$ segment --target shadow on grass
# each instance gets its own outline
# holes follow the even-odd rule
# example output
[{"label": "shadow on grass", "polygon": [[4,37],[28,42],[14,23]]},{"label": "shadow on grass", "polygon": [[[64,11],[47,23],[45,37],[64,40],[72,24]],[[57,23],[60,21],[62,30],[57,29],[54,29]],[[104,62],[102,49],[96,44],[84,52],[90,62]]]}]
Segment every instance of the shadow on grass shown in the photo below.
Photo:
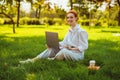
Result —
[{"label": "shadow on grass", "polygon": [[115,29],[115,31],[105,30],[101,30],[101,32],[105,32],[116,33],[120,33],[120,31],[116,31]]},{"label": "shadow on grass", "polygon": [[8,58],[13,60],[13,62],[16,62],[12,59],[14,58],[19,59],[17,58],[22,59],[23,59],[23,60],[28,58],[32,58],[38,55],[38,54],[46,49],[46,45],[45,47],[46,41],[45,36],[40,36],[24,37],[11,37],[5,36],[8,34],[4,34],[0,35],[0,50],[1,48],[0,53],[1,53],[0,56],[2,61],[5,60],[3,61],[7,61]]},{"label": "shadow on grass", "polygon": [[108,65],[114,65],[114,61],[110,61],[114,59],[117,60],[119,60],[120,55],[119,52],[120,48],[119,47],[120,43],[114,41],[103,39],[99,39],[101,40],[89,40],[89,47],[85,52],[85,59],[83,60],[83,64],[87,66],[89,65],[89,61],[91,60],[95,60],[96,61],[96,65],[101,66],[101,67],[106,66],[106,63],[109,62],[111,63]]},{"label": "shadow on grass", "polygon": [[[39,77],[41,77],[37,80],[42,79],[51,79],[58,80],[58,76],[60,79],[61,80],[68,80],[73,79],[80,80],[78,79],[84,80],[88,80],[88,71],[86,67],[84,67],[89,65],[89,60],[93,59],[96,60],[96,65],[97,65],[101,66],[100,70],[94,74],[94,75],[99,76],[95,78],[95,80],[99,80],[101,79],[96,79],[102,74],[104,74],[105,78],[112,78],[112,80],[116,80],[119,79],[119,74],[118,76],[120,70],[116,70],[116,68],[118,68],[120,54],[119,53],[119,49],[120,51],[119,45],[120,43],[118,42],[113,41],[104,39],[96,40],[89,40],[89,47],[85,52],[85,58],[84,60],[79,62],[53,61],[42,60],[33,64],[27,64],[20,67],[15,68],[15,66],[18,66],[18,62],[19,60],[23,60],[28,58],[32,58],[36,56],[45,49],[45,38],[44,36],[22,37],[9,37],[4,34],[2,35],[0,35],[0,63],[0,69],[1,74],[0,75],[0,79],[6,79],[10,77],[11,77],[12,80],[17,77],[18,77],[18,80],[23,80],[26,78],[26,74],[24,73],[36,73],[35,75]],[[32,74],[27,75],[31,77]],[[45,76],[48,78],[42,77],[40,76]],[[8,76],[6,77],[6,75],[10,75]],[[92,76],[92,77],[93,78],[95,76]],[[6,65],[6,69],[5,67]],[[3,77],[4,75],[5,77]],[[83,75],[80,75],[81,74]],[[22,76],[24,77],[21,77]]]},{"label": "shadow on grass", "polygon": [[[45,40],[45,36],[41,36],[37,37],[39,36],[27,37],[9,37],[4,34],[2,35],[0,35],[0,49],[1,47],[0,54],[2,58],[3,56],[3,58],[8,56],[12,57],[27,58],[34,56],[35,56],[40,52],[42,52],[45,48],[46,41]],[[119,53],[119,43],[114,41],[103,39],[101,40],[89,40],[89,47],[85,52],[85,59],[87,60],[94,59],[99,61],[97,62],[102,61],[106,60],[106,59],[109,54],[110,54],[114,56],[115,55]],[[115,54],[112,54],[113,53]],[[88,66],[88,63],[87,64]]]},{"label": "shadow on grass", "polygon": [[119,67],[118,63],[119,65],[120,63],[119,59],[120,55],[119,53],[120,49],[119,47],[120,43],[119,41],[114,41],[103,39],[98,40],[94,41],[96,40],[89,40],[89,48],[86,50],[85,55],[85,59],[83,61],[83,65],[84,63],[87,67],[89,65],[89,61],[91,60],[95,60],[96,61],[96,65],[99,66],[100,66],[100,68],[99,72],[95,72],[95,75],[105,74],[103,75],[106,76],[113,80],[116,80],[120,78],[119,74],[117,73],[120,73]]},{"label": "shadow on grass", "polygon": [[9,62],[7,59],[21,58],[25,59],[23,58],[30,58],[37,55],[39,53],[45,49],[45,43],[46,43],[45,38],[46,37],[42,36],[37,37],[39,36],[27,37],[9,37],[4,34],[5,35],[0,35],[0,50],[1,48],[0,53],[1,53],[0,55],[1,59],[2,59]]}]

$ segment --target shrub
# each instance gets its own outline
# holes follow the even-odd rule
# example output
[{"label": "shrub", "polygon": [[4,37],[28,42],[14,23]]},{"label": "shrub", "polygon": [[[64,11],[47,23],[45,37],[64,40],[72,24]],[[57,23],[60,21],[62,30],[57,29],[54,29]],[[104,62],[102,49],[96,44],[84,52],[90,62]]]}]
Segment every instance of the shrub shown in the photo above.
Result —
[{"label": "shrub", "polygon": [[4,24],[4,19],[0,18],[0,24]]},{"label": "shrub", "polygon": [[23,24],[21,25],[26,24],[27,24],[27,22],[31,19],[27,17],[22,18],[20,20],[20,24]]},{"label": "shrub", "polygon": [[46,22],[50,25],[52,25],[56,23],[52,20],[54,19],[48,19],[48,22]]},{"label": "shrub", "polygon": [[4,24],[12,24],[12,21],[9,19],[5,18],[4,20]]},{"label": "shrub", "polygon": [[59,18],[55,18],[52,20],[56,23],[54,24],[58,24],[60,25],[65,22],[61,21],[63,20]]},{"label": "shrub", "polygon": [[109,25],[110,26],[118,26],[118,21],[110,20]]},{"label": "shrub", "polygon": [[82,24],[81,25],[85,26],[89,26],[89,20],[81,20],[77,21]]},{"label": "shrub", "polygon": [[20,19],[20,24],[24,24],[33,25],[39,25],[44,24],[43,21],[39,20],[41,19],[31,18],[25,17]]}]

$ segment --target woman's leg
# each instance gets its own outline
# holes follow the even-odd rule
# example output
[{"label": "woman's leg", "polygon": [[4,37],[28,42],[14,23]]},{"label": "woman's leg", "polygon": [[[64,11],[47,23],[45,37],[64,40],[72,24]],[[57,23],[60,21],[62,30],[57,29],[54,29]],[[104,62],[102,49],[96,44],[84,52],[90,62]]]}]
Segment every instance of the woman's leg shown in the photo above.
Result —
[{"label": "woman's leg", "polygon": [[63,49],[59,51],[56,55],[54,59],[57,60],[72,60],[71,56],[69,54],[72,52],[66,49]]},{"label": "woman's leg", "polygon": [[56,60],[78,60],[82,59],[81,55],[78,53],[74,53],[71,51],[67,49],[63,49],[59,51],[54,58]]},{"label": "woman's leg", "polygon": [[25,60],[24,61],[20,61],[20,63],[25,63],[34,62],[38,60],[43,58],[54,57],[56,53],[55,54],[55,49],[51,48],[47,49],[34,58]]},{"label": "woman's leg", "polygon": [[43,58],[54,57],[56,53],[55,54],[55,49],[51,48],[49,48],[47,49],[40,54],[36,57],[34,58],[39,58],[39,59]]}]

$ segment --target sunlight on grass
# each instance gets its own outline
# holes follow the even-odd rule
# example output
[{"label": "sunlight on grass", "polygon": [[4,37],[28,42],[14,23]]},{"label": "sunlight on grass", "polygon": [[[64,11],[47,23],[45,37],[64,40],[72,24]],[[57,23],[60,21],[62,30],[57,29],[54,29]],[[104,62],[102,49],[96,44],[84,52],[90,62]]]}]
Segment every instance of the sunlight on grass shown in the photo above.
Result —
[{"label": "sunlight on grass", "polygon": [[[45,31],[51,31],[58,32],[59,37],[59,41],[61,41],[64,37],[70,26],[66,25],[54,25],[50,26],[46,25],[20,25],[20,27],[16,28],[16,32],[17,33],[13,34],[12,29],[12,25],[3,25],[1,26],[0,27],[0,74],[0,80],[15,80],[16,78],[19,80],[112,80],[118,80],[119,78],[120,69],[118,68],[120,63],[119,59],[120,55],[119,53],[120,49],[119,44],[120,46],[120,35],[119,37],[120,32],[120,28],[92,28],[89,30],[87,26],[82,26],[88,33],[89,43],[89,47],[85,52],[85,59],[81,61],[76,62],[68,61],[53,61],[43,60],[45,59],[36,62],[36,63],[20,65],[18,62],[21,60],[24,60],[28,58],[32,58],[36,56],[41,52],[47,48],[45,46],[46,42],[45,35]],[[96,60],[96,65],[97,65],[101,66],[100,70],[94,72],[90,72],[87,68],[89,64],[89,60],[90,60],[92,59]]]},{"label": "sunlight on grass", "polygon": [[36,80],[36,75],[33,73],[29,74],[29,72],[26,76],[26,80]]}]

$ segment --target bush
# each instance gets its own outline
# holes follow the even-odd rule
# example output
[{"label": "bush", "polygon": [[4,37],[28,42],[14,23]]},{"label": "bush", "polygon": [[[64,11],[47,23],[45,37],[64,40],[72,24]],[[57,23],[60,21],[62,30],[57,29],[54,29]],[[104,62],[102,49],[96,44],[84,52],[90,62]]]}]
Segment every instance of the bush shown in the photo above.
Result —
[{"label": "bush", "polygon": [[4,19],[0,18],[0,24],[4,24]]},{"label": "bush", "polygon": [[63,21],[61,18],[57,18],[51,19],[46,17],[41,19],[42,23],[52,25],[56,24],[60,25],[64,22]]},{"label": "bush", "polygon": [[102,26],[107,27],[108,25],[111,26],[118,26],[118,22],[113,20],[109,20],[109,22],[106,18],[106,20],[100,20],[98,21],[96,20],[95,26]]},{"label": "bush", "polygon": [[[92,24],[94,26],[102,26],[107,27],[109,23],[109,26],[118,26],[118,21],[110,20],[109,21],[106,19],[102,20],[92,19],[91,25]],[[81,20],[77,21],[82,25],[85,26],[89,26],[89,21],[91,20]]]},{"label": "bush", "polygon": [[61,24],[65,22],[62,22],[65,20],[61,21],[63,20],[59,18],[55,18],[52,20],[56,23],[54,24],[63,25]]},{"label": "bush", "polygon": [[12,24],[12,21],[9,19],[4,19],[4,24]]},{"label": "bush", "polygon": [[89,26],[89,20],[81,20],[77,21],[82,24],[81,25],[85,26]]},{"label": "bush", "polygon": [[39,19],[30,19],[32,20],[28,20],[27,23],[29,25],[33,24],[40,25],[40,23]]},{"label": "bush", "polygon": [[20,24],[23,24],[21,25],[26,24],[27,24],[30,19],[31,18],[25,17],[20,19]]},{"label": "bush", "polygon": [[118,26],[118,21],[110,20],[109,25],[110,26]]},{"label": "bush", "polygon": [[96,21],[95,26],[101,26],[102,25],[100,21],[98,22],[97,23]]},{"label": "bush", "polygon": [[35,25],[39,25],[44,24],[43,21],[42,21],[39,19],[33,18],[25,17],[20,19],[20,24]]},{"label": "bush", "polygon": [[52,20],[54,19],[48,19],[48,24],[51,25],[55,24],[56,23]]}]

